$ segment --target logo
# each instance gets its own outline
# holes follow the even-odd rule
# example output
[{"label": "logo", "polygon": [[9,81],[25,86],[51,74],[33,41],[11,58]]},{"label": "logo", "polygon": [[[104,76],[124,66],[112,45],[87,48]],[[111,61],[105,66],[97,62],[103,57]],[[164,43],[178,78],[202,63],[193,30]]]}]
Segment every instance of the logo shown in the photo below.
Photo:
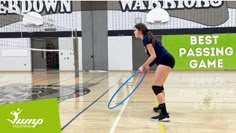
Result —
[{"label": "logo", "polygon": [[[0,14],[13,14],[16,12],[14,11],[19,12],[26,13],[34,11],[35,12],[40,13],[44,12],[49,13],[58,13],[56,12],[63,13],[71,13],[72,11],[72,2],[69,0],[1,0],[0,3]],[[3,8],[4,7],[6,8]]]},{"label": "logo", "polygon": [[[2,104],[6,104],[12,102],[26,101],[34,99],[39,99],[43,97],[50,98],[55,97],[55,96],[59,98],[60,102],[61,101],[72,98],[83,96],[88,94],[91,90],[87,88],[89,88],[97,84],[93,83],[95,84],[88,83],[84,83],[86,84],[67,85],[41,85],[21,84],[13,84],[5,86],[1,86],[0,89],[0,93],[4,93],[6,95],[2,95],[0,99],[0,103]],[[59,89],[60,91],[64,91],[64,89],[67,93],[64,95],[59,93]],[[1,81],[0,79],[0,83],[1,85]],[[11,99],[10,101],[8,100]]]},{"label": "logo", "polygon": [[224,2],[223,0],[153,0],[149,1],[143,0],[120,0],[120,2],[121,8],[123,12],[130,11],[148,11],[155,8],[172,9],[191,9],[193,8],[200,9],[214,7],[212,8],[217,8],[222,6]]},{"label": "logo", "polygon": [[39,125],[43,124],[44,120],[43,119],[29,118],[21,118],[20,115],[23,111],[24,110],[19,108],[17,109],[16,110],[16,111],[9,112],[11,113],[9,114],[15,117],[12,119],[7,119],[13,126],[13,128],[34,128],[38,126]]}]

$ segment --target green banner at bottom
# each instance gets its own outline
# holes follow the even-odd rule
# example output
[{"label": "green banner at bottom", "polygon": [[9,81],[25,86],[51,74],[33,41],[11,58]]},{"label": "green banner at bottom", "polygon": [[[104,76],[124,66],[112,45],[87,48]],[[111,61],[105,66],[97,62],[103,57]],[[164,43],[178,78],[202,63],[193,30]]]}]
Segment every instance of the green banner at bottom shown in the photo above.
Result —
[{"label": "green banner at bottom", "polygon": [[2,133],[61,133],[58,106],[57,99],[55,98],[53,99],[49,99],[30,101],[17,103],[0,105],[0,129]]}]

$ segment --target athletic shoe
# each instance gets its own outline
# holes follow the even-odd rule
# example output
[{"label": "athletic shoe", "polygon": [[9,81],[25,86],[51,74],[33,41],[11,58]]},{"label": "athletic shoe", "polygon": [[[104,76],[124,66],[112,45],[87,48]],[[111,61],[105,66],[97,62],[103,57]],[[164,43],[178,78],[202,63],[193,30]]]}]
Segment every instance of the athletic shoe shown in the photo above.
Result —
[{"label": "athletic shoe", "polygon": [[155,121],[168,122],[170,121],[169,115],[168,114],[164,115],[165,114],[160,113],[160,115],[151,117],[151,120]]}]

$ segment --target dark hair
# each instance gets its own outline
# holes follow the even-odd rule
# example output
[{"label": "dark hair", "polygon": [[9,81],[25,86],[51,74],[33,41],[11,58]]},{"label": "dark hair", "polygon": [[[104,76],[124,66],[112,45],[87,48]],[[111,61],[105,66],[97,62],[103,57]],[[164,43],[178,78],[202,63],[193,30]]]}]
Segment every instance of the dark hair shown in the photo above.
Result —
[{"label": "dark hair", "polygon": [[146,25],[142,23],[139,23],[135,25],[135,28],[141,31],[143,35],[148,35],[149,40],[152,42],[153,48],[155,45],[155,39],[152,33],[152,32],[149,31]]}]

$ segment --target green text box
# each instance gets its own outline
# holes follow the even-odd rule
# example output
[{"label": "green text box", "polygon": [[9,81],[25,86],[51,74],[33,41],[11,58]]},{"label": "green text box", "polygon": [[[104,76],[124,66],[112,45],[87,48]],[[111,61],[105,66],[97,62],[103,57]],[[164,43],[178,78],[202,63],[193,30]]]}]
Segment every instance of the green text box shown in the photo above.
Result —
[{"label": "green text box", "polygon": [[176,61],[175,70],[235,70],[236,68],[236,63],[234,63],[236,59],[236,54],[234,53],[236,48],[236,34],[205,34],[203,35],[168,35],[162,36],[162,41],[165,48],[167,48],[170,53],[174,56]]}]

